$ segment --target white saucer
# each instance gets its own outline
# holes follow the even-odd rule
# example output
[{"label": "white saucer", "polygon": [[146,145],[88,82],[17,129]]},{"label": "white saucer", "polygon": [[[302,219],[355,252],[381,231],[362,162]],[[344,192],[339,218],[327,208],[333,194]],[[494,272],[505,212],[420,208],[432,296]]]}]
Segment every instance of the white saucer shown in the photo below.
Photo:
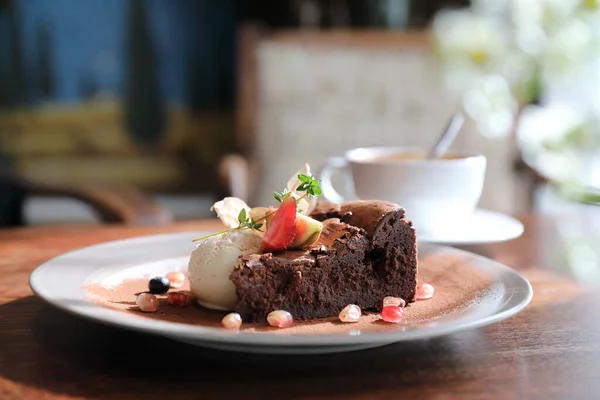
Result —
[{"label": "white saucer", "polygon": [[524,228],[523,224],[518,220],[508,215],[483,209],[476,209],[469,219],[464,219],[461,223],[450,226],[448,228],[429,232],[427,231],[417,230],[417,237],[420,242],[436,243],[454,245],[458,245],[481,244],[499,242],[515,239],[523,234]]},{"label": "white saucer", "polygon": [[493,260],[453,248],[429,244],[419,244],[419,257],[446,255],[459,258],[467,265],[489,274],[491,278],[488,288],[480,293],[478,299],[462,309],[442,315],[434,321],[407,325],[395,325],[377,324],[373,330],[362,331],[349,324],[347,330],[337,333],[291,334],[275,334],[268,332],[234,331],[208,326],[170,322],[145,318],[103,307],[91,301],[88,294],[82,287],[93,282],[113,285],[125,279],[154,275],[185,268],[194,245],[192,239],[209,232],[192,232],[144,237],[115,241],[88,247],[67,253],[48,261],[37,268],[30,277],[30,285],[36,294],[51,304],[63,310],[103,323],[126,329],[159,335],[200,346],[237,351],[261,353],[298,354],[341,352],[376,347],[400,341],[429,338],[496,323],[516,314],[528,304],[532,297],[532,289],[528,281],[516,271]]}]

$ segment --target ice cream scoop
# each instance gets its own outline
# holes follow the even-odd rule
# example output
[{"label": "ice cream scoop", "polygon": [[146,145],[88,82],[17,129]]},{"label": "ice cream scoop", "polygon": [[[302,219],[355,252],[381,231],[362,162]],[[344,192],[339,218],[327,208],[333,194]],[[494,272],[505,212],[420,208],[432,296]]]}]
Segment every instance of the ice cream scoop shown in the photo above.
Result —
[{"label": "ice cream scoop", "polygon": [[201,240],[191,254],[188,270],[191,292],[197,297],[198,303],[207,308],[224,311],[233,310],[237,301],[235,288],[229,277],[230,273],[240,262],[240,256],[260,252],[262,236],[251,230],[243,229],[230,231]]}]

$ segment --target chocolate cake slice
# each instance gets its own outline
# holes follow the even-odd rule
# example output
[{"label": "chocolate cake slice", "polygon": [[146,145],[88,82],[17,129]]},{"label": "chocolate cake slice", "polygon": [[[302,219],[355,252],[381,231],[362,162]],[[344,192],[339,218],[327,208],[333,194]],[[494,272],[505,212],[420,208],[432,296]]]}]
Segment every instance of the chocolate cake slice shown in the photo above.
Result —
[{"label": "chocolate cake slice", "polygon": [[231,273],[230,278],[235,286],[238,299],[236,310],[245,320],[264,321],[270,312],[276,310],[287,310],[296,320],[303,320],[335,316],[348,304],[356,304],[364,310],[380,310],[383,298],[387,296],[401,297],[408,302],[414,301],[417,273],[417,251],[415,230],[406,218],[404,209],[396,204],[379,201],[355,201],[339,204],[329,204],[318,207],[310,216],[323,222],[323,231],[318,242],[304,250],[249,255],[242,258],[242,264]]}]

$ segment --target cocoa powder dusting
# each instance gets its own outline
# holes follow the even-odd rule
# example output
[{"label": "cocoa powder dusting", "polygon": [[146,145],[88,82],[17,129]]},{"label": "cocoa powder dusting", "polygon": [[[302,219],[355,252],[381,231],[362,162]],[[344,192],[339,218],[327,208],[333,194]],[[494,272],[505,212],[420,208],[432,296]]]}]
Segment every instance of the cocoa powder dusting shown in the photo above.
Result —
[{"label": "cocoa powder dusting", "polygon": [[[417,301],[406,306],[404,319],[400,325],[410,325],[427,323],[449,314],[461,311],[477,303],[485,290],[489,288],[493,278],[487,275],[460,256],[452,255],[433,255],[420,260],[418,275],[419,282],[432,284],[435,289],[434,298],[427,300]],[[214,327],[220,327],[220,321],[226,313],[206,309],[198,305],[183,307],[172,306],[167,303],[167,295],[158,295],[160,306],[157,313],[142,313],[134,303],[138,294],[147,290],[147,280],[129,280],[112,289],[98,284],[83,287],[89,292],[91,300],[102,306],[128,313],[133,317],[155,319],[173,322]],[[265,324],[243,324],[241,331],[257,331],[278,334],[320,334],[343,333],[356,330],[364,331],[381,330],[391,326],[382,321],[379,314],[365,312],[358,323],[342,323],[337,317],[304,322],[295,322],[291,328],[283,329],[273,328]],[[183,288],[174,291],[186,291],[190,289],[187,281]]]}]

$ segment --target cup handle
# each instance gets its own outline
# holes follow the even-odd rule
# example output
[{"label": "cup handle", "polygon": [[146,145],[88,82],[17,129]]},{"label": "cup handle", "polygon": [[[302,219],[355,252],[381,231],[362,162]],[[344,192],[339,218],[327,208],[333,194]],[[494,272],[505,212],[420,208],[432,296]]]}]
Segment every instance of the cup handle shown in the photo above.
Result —
[{"label": "cup handle", "polygon": [[346,200],[333,186],[331,177],[336,170],[345,170],[346,179],[345,179],[347,188],[349,193],[354,193],[354,189],[351,177],[350,176],[348,168],[349,165],[346,159],[342,157],[332,157],[327,160],[317,175],[320,176],[322,193],[324,200],[334,203],[340,203]]}]

